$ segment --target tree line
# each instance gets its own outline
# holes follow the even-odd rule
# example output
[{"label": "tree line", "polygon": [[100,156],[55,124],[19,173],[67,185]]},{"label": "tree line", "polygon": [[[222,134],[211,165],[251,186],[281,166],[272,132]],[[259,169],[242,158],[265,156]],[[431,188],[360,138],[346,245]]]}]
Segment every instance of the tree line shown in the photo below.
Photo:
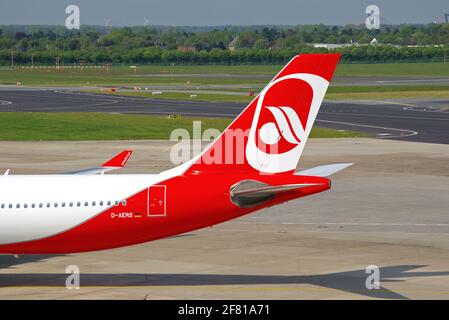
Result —
[{"label": "tree line", "polygon": [[[168,64],[172,63],[183,64],[273,64],[284,63],[297,53],[330,52],[342,52],[342,63],[410,61],[443,61],[449,50],[449,24],[418,25],[383,26],[380,30],[368,30],[361,25],[335,26],[313,25],[289,27],[258,26],[250,27],[226,27],[192,31],[187,28],[177,27],[133,27],[111,28],[86,26],[77,31],[70,31],[62,27],[41,26],[0,26],[0,65],[10,65],[12,57],[15,64],[54,64],[57,58],[63,64],[85,63],[90,64]],[[313,47],[317,43],[345,44],[349,46],[331,49]],[[375,37],[380,45],[369,45]]]}]

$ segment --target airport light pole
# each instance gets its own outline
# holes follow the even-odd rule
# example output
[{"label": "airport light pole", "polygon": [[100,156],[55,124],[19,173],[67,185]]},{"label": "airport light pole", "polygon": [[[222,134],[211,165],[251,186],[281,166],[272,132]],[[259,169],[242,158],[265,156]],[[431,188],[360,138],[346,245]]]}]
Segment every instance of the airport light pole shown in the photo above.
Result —
[{"label": "airport light pole", "polygon": [[443,49],[443,57],[444,55],[443,60],[443,64],[446,64],[446,46],[444,46]]}]

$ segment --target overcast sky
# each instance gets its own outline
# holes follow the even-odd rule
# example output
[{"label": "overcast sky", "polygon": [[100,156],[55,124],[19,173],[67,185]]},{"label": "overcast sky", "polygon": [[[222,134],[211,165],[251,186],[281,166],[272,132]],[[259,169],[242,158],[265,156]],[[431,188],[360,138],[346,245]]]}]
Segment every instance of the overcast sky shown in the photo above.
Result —
[{"label": "overcast sky", "polygon": [[115,26],[132,25],[143,25],[145,20],[154,25],[190,25],[194,26],[217,25],[242,25],[281,24],[288,25],[321,23],[326,24],[359,24],[364,23],[366,5],[375,4],[379,6],[381,11],[381,22],[386,24],[443,22],[445,12],[449,13],[449,0],[379,0],[375,1],[355,0],[74,0],[70,1],[62,0],[0,0],[0,25],[11,24],[41,24],[64,25],[66,16],[65,7],[70,4],[75,4],[80,7],[81,17],[81,24],[98,25],[105,25],[105,19],[111,20],[110,24]]}]

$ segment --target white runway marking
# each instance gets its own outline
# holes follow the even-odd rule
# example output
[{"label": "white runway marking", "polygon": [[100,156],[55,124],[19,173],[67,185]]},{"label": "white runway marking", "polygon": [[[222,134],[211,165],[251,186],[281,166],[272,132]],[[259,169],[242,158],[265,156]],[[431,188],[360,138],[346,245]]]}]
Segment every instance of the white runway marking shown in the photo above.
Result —
[{"label": "white runway marking", "polygon": [[0,101],[0,105],[9,105],[13,103],[11,101],[1,100]]},{"label": "white runway marking", "polygon": [[[355,116],[374,117],[389,118],[410,119],[424,120],[441,121],[449,121],[449,118],[429,118],[423,117],[403,116],[390,115],[376,114],[369,114],[359,113],[339,112],[334,112],[336,113],[329,112],[322,112],[319,114],[330,114],[334,115],[337,114],[335,113]],[[410,111],[412,110],[407,110]]]},{"label": "white runway marking", "polygon": [[400,80],[380,80],[374,82],[378,83],[401,83],[420,82],[449,82],[449,79],[446,79],[442,78],[444,79],[412,79],[406,80],[408,79]]},{"label": "white runway marking", "polygon": [[363,127],[379,129],[385,130],[389,130],[403,132],[409,132],[405,134],[385,136],[382,138],[389,138],[406,137],[416,135],[419,133],[417,131],[404,129],[394,128],[382,127],[369,125],[365,125],[352,123],[335,121],[326,120],[322,120],[316,119],[316,122],[323,122],[339,124],[352,126]]},{"label": "white runway marking", "polygon": [[[102,98],[99,97],[94,99],[98,101],[103,101],[103,102],[78,105],[74,105],[76,106],[89,107],[95,107],[105,105],[117,104],[119,102],[118,101],[114,99]],[[68,108],[73,107],[75,106],[67,105],[62,105],[57,107],[52,107],[38,108],[41,110],[57,110],[61,108]],[[22,95],[24,96],[31,97],[35,96],[38,97],[42,97],[42,95],[33,95],[27,94],[29,95]],[[74,100],[87,100],[81,97],[79,98],[75,97]],[[62,92],[55,90],[54,92],[70,94],[69,92]]]},{"label": "white runway marking", "polygon": [[[404,107],[403,110],[407,111],[422,112],[440,113],[442,113],[448,115],[449,115],[449,112],[447,111],[443,111],[439,109],[416,109],[415,110],[416,106],[412,106],[408,107]],[[431,106],[430,108],[432,108]]]}]

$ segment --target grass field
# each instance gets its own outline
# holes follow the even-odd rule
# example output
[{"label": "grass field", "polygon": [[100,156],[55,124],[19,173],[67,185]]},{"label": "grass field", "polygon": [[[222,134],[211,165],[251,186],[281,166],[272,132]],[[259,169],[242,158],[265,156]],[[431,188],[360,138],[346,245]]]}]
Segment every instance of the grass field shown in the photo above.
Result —
[{"label": "grass field", "polygon": [[449,86],[439,85],[435,86],[427,85],[397,85],[393,86],[332,86],[327,90],[326,99],[338,100],[357,99],[367,99],[371,100],[376,99],[401,98],[449,98]]},{"label": "grass field", "polygon": [[[411,85],[409,86],[349,86],[345,87],[339,86],[330,87],[326,95],[326,99],[335,100],[379,99],[398,98],[449,98],[449,86]],[[178,92],[162,91],[162,94],[153,95],[151,91],[128,91],[120,90],[112,95],[166,99],[204,101],[232,102],[247,103],[254,99],[247,94],[238,95],[224,94],[215,94],[199,93],[194,90],[187,92]],[[85,90],[88,92],[111,94],[106,91],[92,90]]]},{"label": "grass field", "polygon": [[394,63],[372,64],[339,64],[336,71],[336,76],[379,76],[386,77],[393,76],[416,77],[445,77],[449,76],[449,63],[444,64],[445,63]]},{"label": "grass field", "polygon": [[[181,128],[187,129],[192,137],[192,121],[202,121],[201,129],[215,128],[221,131],[227,127],[232,119],[224,118],[180,118],[170,119],[165,116],[108,114],[96,113],[0,113],[0,140],[7,141],[45,141],[110,140],[168,139],[170,138],[170,134],[174,129]],[[342,131],[320,128],[314,128],[311,133],[311,137],[327,138],[338,137],[366,137],[371,135],[365,133],[349,131]]]},{"label": "grass field", "polygon": [[[210,78],[206,76],[202,77],[190,77],[187,73],[183,71],[184,67],[175,67],[173,72],[175,76],[171,77],[169,72],[165,69],[169,67],[160,66],[156,67],[146,66],[139,68],[136,74],[128,67],[119,67],[112,67],[108,73],[106,70],[98,69],[64,69],[64,71],[58,71],[55,69],[43,69],[0,68],[0,84],[15,84],[20,81],[24,85],[60,85],[67,86],[71,85],[82,86],[98,85],[115,86],[132,86],[155,85],[164,85],[177,86],[189,84],[194,85],[210,84],[223,85],[230,84],[234,85],[243,84],[260,84],[262,85],[268,81],[262,79],[240,78],[214,77]],[[195,73],[206,74],[212,72],[203,66],[198,66]]]},{"label": "grass field", "polygon": [[449,88],[445,88],[444,90],[417,91],[409,90],[400,91],[380,92],[365,92],[343,93],[330,93],[326,95],[326,99],[333,100],[371,100],[394,99],[404,99],[437,98],[449,98]]},{"label": "grass field", "polygon": [[[215,91],[233,91],[238,92],[259,91],[282,66],[276,65],[206,66],[138,66],[136,73],[127,66],[113,66],[108,72],[104,69],[65,69],[61,72],[54,69],[32,69],[19,67],[14,69],[6,67],[0,68],[0,84],[10,84],[14,85],[19,81],[22,85],[45,86],[136,86],[140,87],[151,86],[167,86],[174,88],[186,85],[193,90],[198,86],[207,85]],[[396,85],[392,86],[330,86],[326,99],[377,99],[400,98],[423,98],[427,97],[442,98],[449,98],[449,87],[441,85]],[[390,64],[340,64],[336,71],[336,76],[376,76],[389,77],[393,76],[438,77],[449,77],[449,64],[437,63],[392,63]],[[244,102],[250,101],[251,97],[243,95],[213,94],[197,94],[197,97],[190,97],[191,93],[165,92],[161,95],[151,97],[158,98],[211,101]],[[152,93],[119,91],[119,94],[133,96],[151,96]],[[251,78],[251,75],[266,75],[262,78]],[[227,75],[248,75],[248,77],[231,77]]]},{"label": "grass field", "polygon": [[105,91],[93,90],[86,90],[86,92],[100,93],[104,94],[125,96],[136,97],[164,99],[183,100],[199,101],[222,102],[231,102],[242,103],[249,102],[254,98],[247,95],[216,94],[193,93],[196,96],[190,96],[193,94],[189,92],[163,92],[160,94],[154,95],[149,91],[120,91],[116,93],[109,93]]},{"label": "grass field", "polygon": [[[206,77],[210,74],[265,75],[269,78],[275,75],[282,67],[281,65],[253,65],[231,66],[217,66],[213,65],[201,66],[138,66],[136,73],[127,66],[112,66],[108,72],[103,69],[65,69],[61,72],[54,69],[24,69],[20,67],[12,69],[8,67],[0,67],[0,84],[14,84],[18,81],[25,85],[109,85],[113,86],[124,85],[184,85],[188,82],[193,85],[198,84],[265,84],[267,79],[212,77]],[[401,76],[410,77],[414,76],[427,77],[449,76],[449,63],[392,63],[388,64],[339,64],[336,71],[336,76]],[[188,74],[205,75],[204,77],[198,76],[193,77]]]}]

